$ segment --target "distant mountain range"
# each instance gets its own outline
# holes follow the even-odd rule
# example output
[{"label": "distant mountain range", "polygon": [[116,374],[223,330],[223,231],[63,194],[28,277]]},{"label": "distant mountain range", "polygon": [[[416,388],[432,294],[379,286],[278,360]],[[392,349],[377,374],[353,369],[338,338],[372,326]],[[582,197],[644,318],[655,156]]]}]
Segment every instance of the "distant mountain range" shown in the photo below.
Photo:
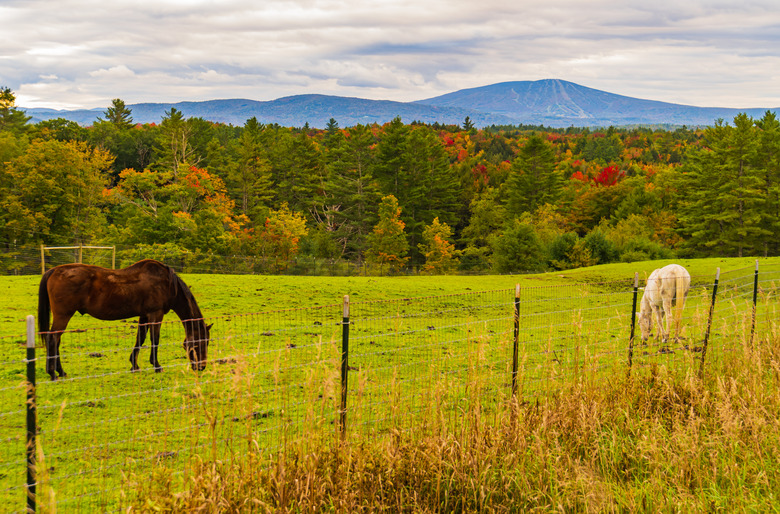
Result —
[{"label": "distant mountain range", "polygon": [[[593,127],[637,125],[710,126],[719,118],[730,122],[740,111],[759,119],[767,110],[780,111],[778,107],[741,109],[733,108],[697,107],[628,97],[586,87],[562,80],[550,79],[535,81],[516,81],[463,90],[416,102],[398,102],[312,94],[292,96],[270,101],[256,101],[243,99],[215,100],[195,102],[128,104],[136,123],[159,123],[171,107],[181,111],[185,117],[200,117],[207,120],[242,126],[248,118],[255,117],[262,123],[276,123],[283,126],[300,127],[308,123],[311,127],[324,128],[332,117],[342,128],[359,124],[384,123],[398,116],[406,123],[414,121],[462,125],[467,115],[477,128],[492,125],[542,125],[550,127]],[[32,117],[32,122],[62,118],[87,126],[103,115],[106,108],[86,110],[62,110],[18,107]]]}]

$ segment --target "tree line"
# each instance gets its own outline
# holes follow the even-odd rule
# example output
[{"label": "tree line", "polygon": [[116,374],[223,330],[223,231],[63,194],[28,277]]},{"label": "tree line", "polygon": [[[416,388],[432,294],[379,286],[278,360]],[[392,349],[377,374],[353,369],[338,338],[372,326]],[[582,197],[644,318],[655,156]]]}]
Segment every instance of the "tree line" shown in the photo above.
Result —
[{"label": "tree line", "polygon": [[600,129],[517,126],[476,128],[467,118],[462,126],[403,122],[399,117],[388,123],[342,127],[333,118],[326,128],[284,127],[250,118],[241,126],[214,123],[169,109],[159,124],[134,124],[131,110],[118,98],[87,128],[62,118],[34,123],[16,106],[13,91],[0,89],[0,242],[5,260],[20,248],[40,245],[107,244],[182,255],[262,255],[281,272],[295,256],[354,261],[383,271],[470,272],[519,272],[570,268],[616,261],[631,261],[672,257],[777,255],[780,250],[780,124],[772,111],[757,120],[740,113],[731,123],[720,120],[706,128],[629,127]]}]

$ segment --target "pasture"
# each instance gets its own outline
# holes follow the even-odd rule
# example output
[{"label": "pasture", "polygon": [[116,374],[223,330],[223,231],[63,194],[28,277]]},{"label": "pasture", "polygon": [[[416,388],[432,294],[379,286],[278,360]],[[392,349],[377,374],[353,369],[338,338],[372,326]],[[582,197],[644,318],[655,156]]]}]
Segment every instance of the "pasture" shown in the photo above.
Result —
[{"label": "pasture", "polygon": [[[76,316],[63,337],[61,352],[68,379],[50,382],[44,373],[43,348],[38,348],[39,499],[42,510],[118,509],[132,502],[133,486],[160,467],[174,470],[174,488],[183,486],[196,462],[205,461],[231,462],[252,451],[270,455],[292,444],[313,446],[339,440],[343,296],[350,295],[349,386],[345,437],[350,440],[377,439],[395,431],[422,436],[431,429],[433,419],[452,424],[476,403],[485,419],[497,420],[511,396],[515,284],[520,284],[517,389],[521,401],[545,400],[575,381],[596,386],[626,375],[634,272],[639,272],[641,285],[649,272],[667,262],[611,265],[531,276],[360,277],[356,278],[184,275],[209,323],[214,323],[206,371],[192,373],[182,347],[183,328],[172,312],[163,323],[159,358],[164,371],[156,374],[148,362],[148,342],[139,359],[142,371],[131,374],[128,358],[136,335],[134,321],[112,323]],[[753,280],[753,259],[708,259],[680,262],[694,277],[685,313],[684,339],[665,351],[654,344],[634,346],[631,358],[636,375],[658,366],[681,374],[699,369],[716,266],[722,269],[720,297],[712,327],[707,365],[734,354],[750,329],[749,298]],[[38,276],[0,278],[0,301],[2,360],[0,364],[0,427],[5,435],[0,442],[0,494],[6,504],[24,506],[24,317],[36,313]],[[761,269],[766,272],[757,314],[759,340],[776,329],[775,282],[780,281],[780,259],[761,259]]]}]

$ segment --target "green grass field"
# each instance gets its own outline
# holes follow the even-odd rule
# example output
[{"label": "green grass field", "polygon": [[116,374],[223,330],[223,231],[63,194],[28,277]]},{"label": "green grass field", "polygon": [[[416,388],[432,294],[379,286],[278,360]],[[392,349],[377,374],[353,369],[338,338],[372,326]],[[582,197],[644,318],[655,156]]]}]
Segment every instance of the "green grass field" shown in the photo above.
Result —
[{"label": "green grass field", "polygon": [[[204,315],[208,317],[341,303],[343,295],[349,295],[354,300],[364,301],[455,294],[471,291],[502,289],[513,289],[517,282],[525,286],[562,285],[574,283],[630,280],[637,271],[642,281],[654,269],[674,261],[653,261],[644,263],[613,264],[535,275],[505,276],[322,277],[259,276],[255,275],[182,275],[197,297]],[[0,336],[25,334],[25,316],[36,313],[39,276],[10,277],[0,277],[0,314],[2,322]],[[716,268],[732,270],[754,266],[755,258],[712,258],[675,261],[686,267],[692,275],[714,277]],[[73,319],[74,327],[100,326],[102,322],[78,315]],[[780,258],[759,259],[764,265],[778,265]]]},{"label": "green grass field", "polygon": [[[638,271],[641,278],[668,262],[611,265],[533,276],[360,277],[356,278],[184,275],[207,318],[214,322],[207,371],[198,375],[189,370],[181,345],[183,333],[174,313],[165,318],[159,359],[166,371],[156,374],[149,368],[147,348],[140,354],[141,373],[129,373],[128,355],[134,339],[135,324],[101,322],[78,314],[63,337],[62,356],[68,379],[51,383],[38,362],[42,504],[63,509],[111,509],[129,502],[121,493],[127,477],[144,475],[160,465],[179,470],[177,480],[185,480],[192,463],[201,459],[224,460],[253,449],[271,453],[291,443],[337,436],[340,389],[341,316],[343,295],[350,296],[350,392],[347,416],[349,438],[380,436],[390,430],[418,431],[435,414],[454,420],[478,398],[483,413],[498,412],[511,393],[511,373],[514,285],[522,285],[518,391],[525,400],[549,396],[577,379],[597,384],[625,374],[633,276]],[[717,321],[713,324],[711,360],[716,363],[745,331],[745,287],[752,284],[753,259],[710,259],[681,262],[695,279],[686,309],[685,341],[667,354],[654,345],[636,346],[633,356],[637,372],[659,364],[681,372],[698,366],[709,300],[708,288],[719,266],[724,273]],[[7,436],[0,440],[0,494],[5,501],[22,503],[24,470],[24,318],[36,312],[38,276],[0,278],[3,358],[0,368],[0,427]],[[775,311],[773,296],[766,291],[759,305],[760,327],[768,328]],[[760,264],[768,273],[765,290],[780,266],[780,259],[765,259]]]}]

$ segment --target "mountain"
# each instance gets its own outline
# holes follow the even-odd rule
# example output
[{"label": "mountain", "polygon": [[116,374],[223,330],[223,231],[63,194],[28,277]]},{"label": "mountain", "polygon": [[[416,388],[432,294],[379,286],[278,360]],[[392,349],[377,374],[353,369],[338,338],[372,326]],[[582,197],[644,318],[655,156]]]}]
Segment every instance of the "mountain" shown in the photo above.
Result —
[{"label": "mountain", "polygon": [[733,108],[697,107],[628,97],[586,87],[562,80],[549,79],[536,81],[507,82],[459,91],[417,102],[421,104],[442,107],[467,107],[475,110],[504,116],[513,119],[518,124],[538,124],[555,127],[579,126],[642,125],[664,124],[697,126],[702,125],[712,125],[719,117],[729,122],[741,111],[755,118],[761,118],[767,109],[763,108],[741,109]]},{"label": "mountain", "polygon": [[[400,115],[405,122],[418,121],[429,123],[462,124],[467,115],[478,126],[513,123],[512,119],[497,114],[480,112],[466,107],[443,107],[420,104],[311,94],[286,97],[265,102],[242,99],[215,100],[196,102],[128,104],[133,120],[138,123],[159,123],[167,111],[174,107],[186,117],[199,117],[212,121],[242,126],[250,117],[256,117],[261,123],[277,123],[283,126],[300,127],[307,123],[314,128],[324,128],[332,117],[336,119],[341,127],[353,126],[359,124],[385,123]],[[90,125],[103,116],[105,109],[78,110],[74,111],[19,107],[30,116],[33,123],[44,120],[63,118],[74,121],[82,125]]]},{"label": "mountain", "polygon": [[[549,80],[508,82],[458,91],[417,102],[398,102],[312,94],[292,96],[264,102],[241,99],[170,103],[145,103],[129,105],[134,121],[140,123],[158,123],[172,107],[181,111],[185,117],[199,117],[216,122],[243,125],[248,118],[256,117],[260,122],[299,127],[307,123],[314,128],[324,128],[332,117],[343,127],[359,124],[384,123],[398,116],[406,123],[414,121],[461,125],[468,115],[475,126],[531,124],[555,127],[585,127],[639,125],[677,125],[700,126],[712,125],[719,117],[729,122],[741,111],[755,118],[762,117],[767,108],[749,109],[698,107],[633,98],[590,88],[562,80]],[[91,125],[106,109],[76,110],[70,111],[21,107],[35,122],[63,117],[83,125]],[[769,108],[777,112],[780,108]]]}]

